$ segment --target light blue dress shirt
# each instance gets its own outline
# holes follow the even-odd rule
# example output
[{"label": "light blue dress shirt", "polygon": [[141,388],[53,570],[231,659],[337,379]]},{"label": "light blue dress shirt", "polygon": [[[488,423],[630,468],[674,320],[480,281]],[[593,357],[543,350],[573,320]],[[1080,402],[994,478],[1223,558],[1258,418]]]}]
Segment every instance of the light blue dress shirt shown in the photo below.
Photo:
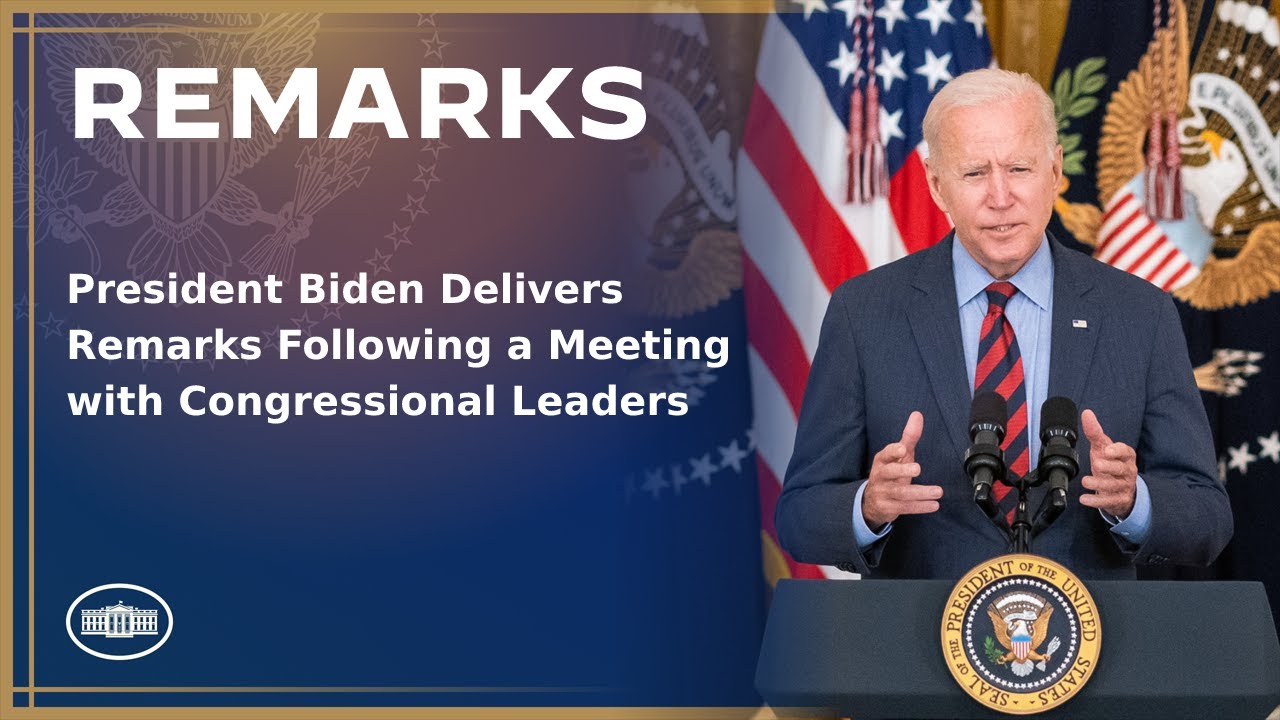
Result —
[{"label": "light blue dress shirt", "polygon": [[[1040,409],[1047,396],[1049,376],[1053,294],[1053,266],[1052,255],[1046,236],[1036,252],[1019,271],[1008,280],[1019,289],[1006,304],[1006,316],[1014,329],[1022,358],[1027,399],[1029,458],[1033,469],[1038,463],[1040,444],[1039,431]],[[989,306],[985,289],[996,280],[970,256],[958,240],[953,243],[953,267],[967,375],[971,382],[975,375],[980,331]],[[1113,532],[1135,545],[1141,545],[1149,533],[1151,513],[1149,492],[1144,480],[1138,476],[1134,509],[1123,521],[1101,512]],[[855,497],[853,511],[855,541],[861,550],[887,535],[893,523],[886,524],[877,534],[868,527],[862,513],[863,483]],[[927,479],[928,471],[922,467],[922,473]]]}]

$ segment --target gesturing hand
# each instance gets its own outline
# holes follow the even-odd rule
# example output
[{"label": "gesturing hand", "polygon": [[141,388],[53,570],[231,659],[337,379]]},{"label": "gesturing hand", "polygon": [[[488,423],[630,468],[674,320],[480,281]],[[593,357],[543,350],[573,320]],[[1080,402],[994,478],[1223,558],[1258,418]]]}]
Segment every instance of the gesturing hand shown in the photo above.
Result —
[{"label": "gesturing hand", "polygon": [[917,411],[911,413],[899,441],[888,445],[876,454],[862,497],[862,514],[869,528],[876,531],[902,514],[915,514],[932,513],[939,509],[939,500],[942,496],[942,487],[934,485],[914,485],[911,480],[920,475],[921,469],[914,457],[916,445],[922,435],[923,415]]},{"label": "gesturing hand", "polygon": [[1081,494],[1081,504],[1101,510],[1117,518],[1124,519],[1131,513],[1135,502],[1137,482],[1136,452],[1124,443],[1114,442],[1106,435],[1093,411],[1086,409],[1082,415],[1082,429],[1090,444],[1090,466],[1093,474],[1084,476],[1081,482],[1083,487],[1095,492]]}]

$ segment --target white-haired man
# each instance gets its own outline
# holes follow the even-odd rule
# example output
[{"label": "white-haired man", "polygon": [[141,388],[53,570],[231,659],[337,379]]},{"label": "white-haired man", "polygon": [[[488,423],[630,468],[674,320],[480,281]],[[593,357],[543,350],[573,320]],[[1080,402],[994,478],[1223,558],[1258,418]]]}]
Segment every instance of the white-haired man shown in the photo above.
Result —
[{"label": "white-haired man", "polygon": [[[935,95],[924,120],[930,192],[956,228],[939,244],[846,282],[831,296],[804,399],[794,451],[775,516],[783,547],[802,562],[838,565],[870,576],[955,578],[983,560],[1008,551],[1007,535],[976,504],[961,459],[968,444],[968,411],[974,394],[991,389],[1007,399],[1009,416],[1004,448],[1010,472],[1023,475],[1037,465],[1040,404],[1048,397],[1065,396],[1082,409],[1079,481],[1072,483],[1067,512],[1035,541],[1034,551],[1063,563],[1085,578],[1133,578],[1135,564],[1209,564],[1233,533],[1229,501],[1219,480],[1206,415],[1196,389],[1177,312],[1170,298],[1150,284],[1057,244],[1046,232],[1061,175],[1062,159],[1051,100],[1029,76],[989,68],[959,76]],[[997,521],[1007,523],[1015,496],[1001,492]],[[1046,489],[1042,485],[1030,497],[1033,512]]]}]

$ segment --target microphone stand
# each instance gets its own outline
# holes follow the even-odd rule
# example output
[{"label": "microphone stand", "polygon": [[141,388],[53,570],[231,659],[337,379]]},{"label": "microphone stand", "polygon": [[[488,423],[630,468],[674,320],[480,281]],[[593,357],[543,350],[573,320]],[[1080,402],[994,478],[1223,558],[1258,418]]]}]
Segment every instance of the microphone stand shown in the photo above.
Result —
[{"label": "microphone stand", "polygon": [[[1040,477],[1039,471],[1049,466],[1043,466],[1030,472],[1024,477],[1012,481],[1002,476],[1000,480],[1018,492],[1018,499],[1013,519],[1007,530],[1010,543],[1010,553],[1030,553],[1032,540],[1046,530],[1062,513],[1065,508],[1065,501],[1051,493],[1043,499],[1033,522],[1028,509],[1027,495],[1029,490],[1043,483],[1044,479]],[[999,523],[997,518],[993,518],[999,528],[1006,529]]]},{"label": "microphone stand", "polygon": [[1006,527],[999,515],[990,516],[993,523],[1008,535],[1010,552],[1021,554],[1031,553],[1031,541],[1048,527],[1056,517],[1058,513],[1046,513],[1047,498],[1038,512],[1036,521],[1033,525],[1028,508],[1027,494],[1030,489],[1039,485],[1043,482],[1035,469],[1025,476],[1010,480],[1003,471],[997,479],[1017,492],[1017,502],[1011,523]]},{"label": "microphone stand", "polygon": [[[1041,433],[1042,446],[1039,466],[1025,475],[1011,479],[1001,451],[997,446],[993,452],[983,451],[983,446],[972,445],[965,455],[965,470],[975,481],[974,500],[995,525],[1007,534],[1011,553],[1030,553],[1032,540],[1050,527],[1067,508],[1069,483],[1079,470],[1078,456],[1075,447],[1077,436],[1075,404],[1065,397],[1050,397],[1043,405],[1044,418],[1048,425]],[[1002,521],[990,492],[979,492],[976,481],[978,471],[990,471],[994,482],[1000,482],[1018,493],[1016,506],[1007,527]],[[1038,509],[1033,523],[1028,510],[1028,490],[1048,482],[1049,488]],[[989,397],[975,398],[975,408],[980,399],[990,405]],[[971,436],[975,432],[973,428],[978,426],[971,424]],[[991,410],[983,404],[984,412]]]},{"label": "microphone stand", "polygon": [[1014,482],[1004,481],[1013,487],[1018,493],[1018,499],[1013,520],[1009,528],[1010,548],[1012,553],[1022,554],[1031,553],[1031,542],[1034,536],[1033,528],[1028,511],[1027,492],[1030,488],[1040,484],[1036,471],[1031,471],[1026,476],[1018,478]]}]

